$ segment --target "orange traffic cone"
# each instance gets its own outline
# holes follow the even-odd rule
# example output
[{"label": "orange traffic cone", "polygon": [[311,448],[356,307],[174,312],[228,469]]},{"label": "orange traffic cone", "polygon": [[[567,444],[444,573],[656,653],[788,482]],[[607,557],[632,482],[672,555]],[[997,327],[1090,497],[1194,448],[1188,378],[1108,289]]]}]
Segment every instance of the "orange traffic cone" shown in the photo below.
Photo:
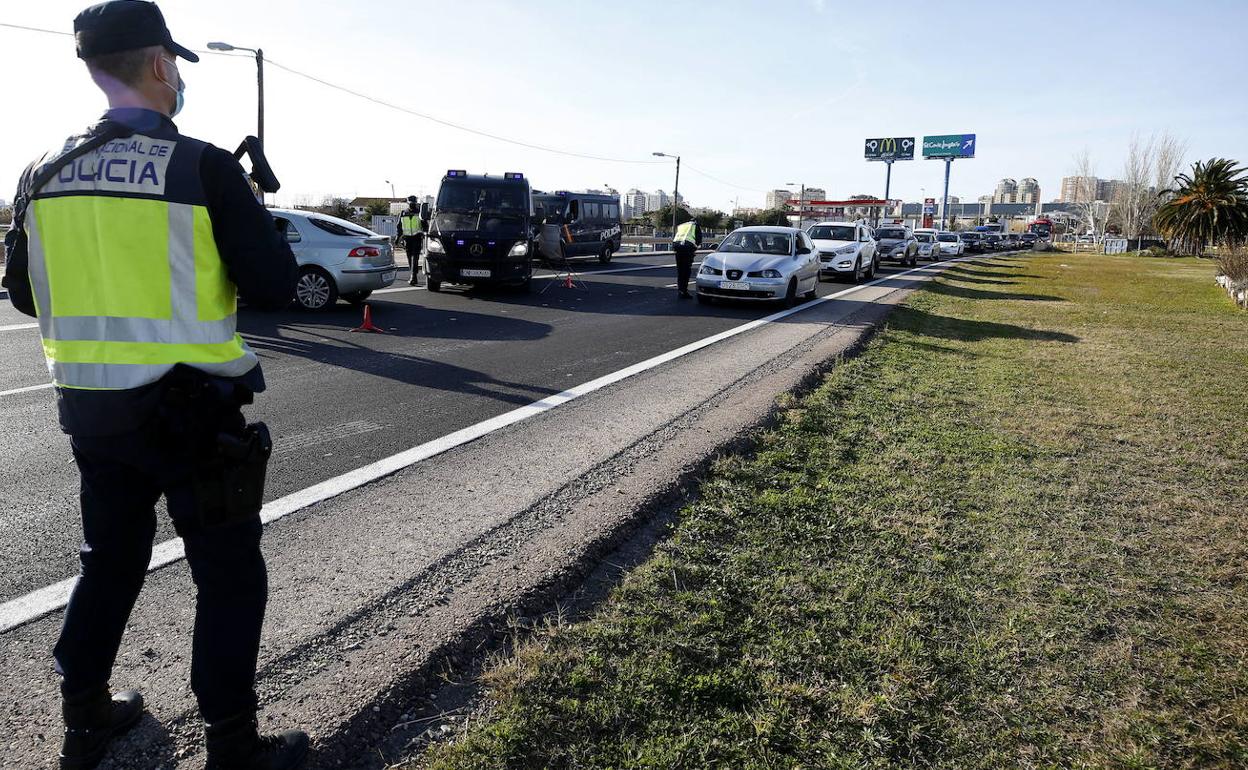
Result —
[{"label": "orange traffic cone", "polygon": [[372,320],[371,305],[365,303],[363,313],[363,322],[361,326],[351,329],[351,332],[372,333],[385,333],[385,330],[375,325]]}]

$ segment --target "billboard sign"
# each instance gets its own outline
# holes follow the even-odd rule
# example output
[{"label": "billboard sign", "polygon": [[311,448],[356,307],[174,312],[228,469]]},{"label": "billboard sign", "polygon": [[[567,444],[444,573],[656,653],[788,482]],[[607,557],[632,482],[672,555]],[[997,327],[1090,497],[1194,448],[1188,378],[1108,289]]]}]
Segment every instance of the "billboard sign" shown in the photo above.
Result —
[{"label": "billboard sign", "polygon": [[865,140],[865,158],[869,161],[885,161],[914,160],[915,137],[890,137],[888,138],[875,138]]},{"label": "billboard sign", "polygon": [[975,154],[976,134],[959,134],[950,135],[925,136],[923,139],[922,156],[927,159],[973,158]]}]

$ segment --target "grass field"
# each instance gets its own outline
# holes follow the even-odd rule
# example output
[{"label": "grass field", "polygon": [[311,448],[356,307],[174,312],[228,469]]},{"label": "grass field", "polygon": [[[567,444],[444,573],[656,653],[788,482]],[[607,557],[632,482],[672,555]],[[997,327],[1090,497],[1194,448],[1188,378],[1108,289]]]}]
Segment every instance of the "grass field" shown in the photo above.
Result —
[{"label": "grass field", "polygon": [[551,625],[496,659],[483,679],[492,707],[489,717],[412,765],[437,768],[601,767],[862,768],[1248,768],[1248,555],[1244,516],[1248,493],[1248,319],[1214,283],[1208,261],[1049,254],[963,261],[889,317],[888,327],[861,356],[837,366],[818,391],[789,405],[782,423],[762,439],[753,455],[722,459],[651,560],[632,572],[588,621]]}]

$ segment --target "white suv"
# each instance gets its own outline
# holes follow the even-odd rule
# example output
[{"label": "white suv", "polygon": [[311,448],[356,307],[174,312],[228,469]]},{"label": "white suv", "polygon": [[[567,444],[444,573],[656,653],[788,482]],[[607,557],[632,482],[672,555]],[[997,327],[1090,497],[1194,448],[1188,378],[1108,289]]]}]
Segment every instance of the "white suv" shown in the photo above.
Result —
[{"label": "white suv", "polygon": [[878,267],[877,247],[871,227],[860,223],[828,221],[816,223],[808,228],[807,232],[819,252],[819,280],[846,275],[851,276],[855,282],[874,277]]}]

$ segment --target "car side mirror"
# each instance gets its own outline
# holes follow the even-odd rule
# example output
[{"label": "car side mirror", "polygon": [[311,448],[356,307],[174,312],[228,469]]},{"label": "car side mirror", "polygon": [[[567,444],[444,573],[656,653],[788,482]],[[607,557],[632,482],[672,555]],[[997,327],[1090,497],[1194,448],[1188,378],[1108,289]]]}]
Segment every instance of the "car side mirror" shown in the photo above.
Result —
[{"label": "car side mirror", "polygon": [[799,246],[796,250],[796,254],[801,255],[810,254],[811,250],[804,246]]}]

